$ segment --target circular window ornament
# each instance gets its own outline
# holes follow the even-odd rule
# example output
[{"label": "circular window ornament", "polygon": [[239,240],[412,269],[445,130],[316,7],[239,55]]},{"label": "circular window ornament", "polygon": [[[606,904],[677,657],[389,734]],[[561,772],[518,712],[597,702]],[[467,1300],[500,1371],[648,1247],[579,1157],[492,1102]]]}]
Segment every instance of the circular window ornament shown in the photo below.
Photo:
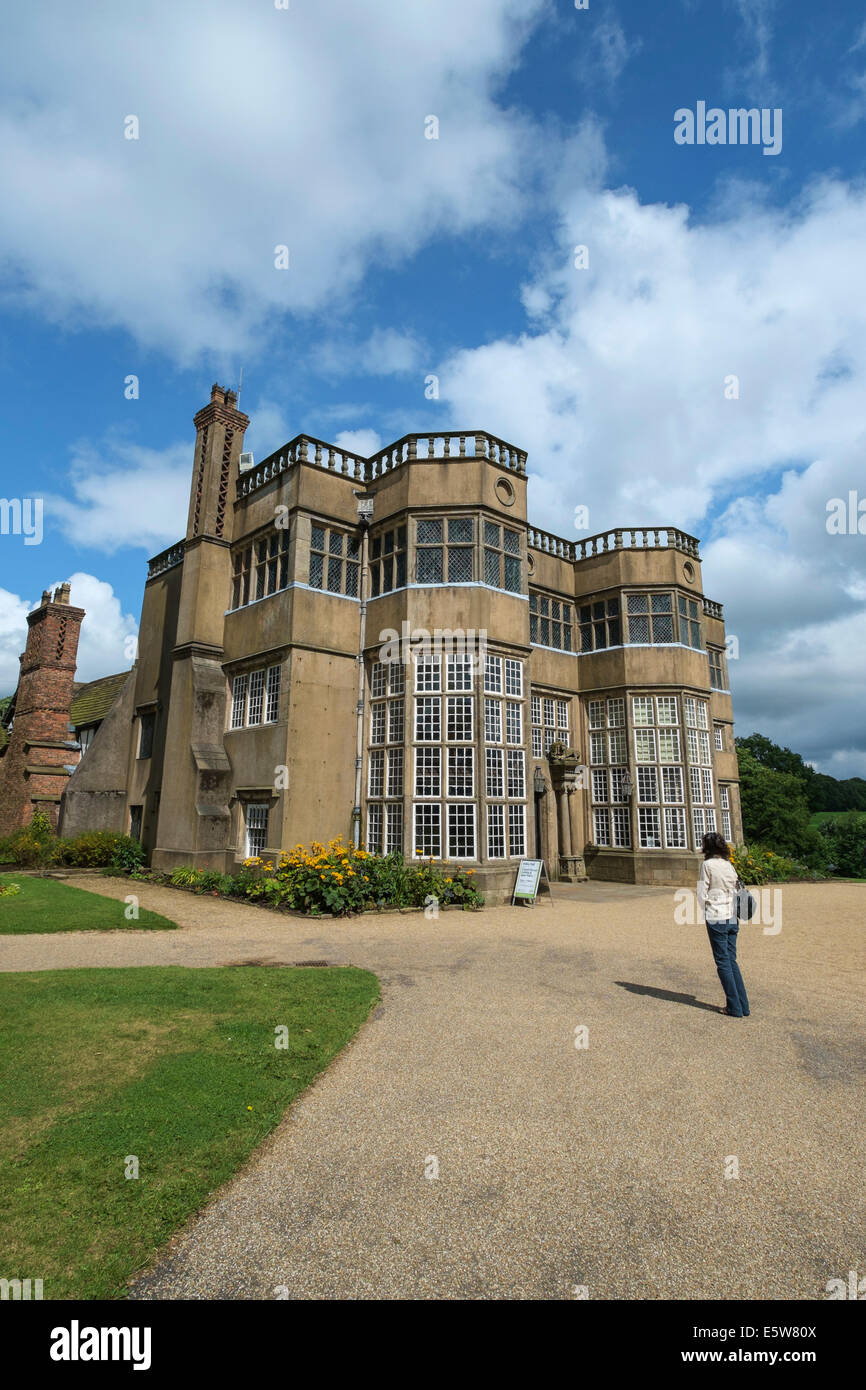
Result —
[{"label": "circular window ornament", "polygon": [[494,490],[499,501],[502,505],[509,506],[513,505],[515,500],[515,492],[513,487],[509,480],[505,478],[499,478],[495,484]]},{"label": "circular window ornament", "polygon": [[683,565],[683,571],[686,581],[693,582],[695,578],[695,570],[693,565],[687,560]]},{"label": "circular window ornament", "polygon": [[535,563],[534,559],[531,554],[527,554],[527,569],[530,576],[534,575],[535,571]]}]

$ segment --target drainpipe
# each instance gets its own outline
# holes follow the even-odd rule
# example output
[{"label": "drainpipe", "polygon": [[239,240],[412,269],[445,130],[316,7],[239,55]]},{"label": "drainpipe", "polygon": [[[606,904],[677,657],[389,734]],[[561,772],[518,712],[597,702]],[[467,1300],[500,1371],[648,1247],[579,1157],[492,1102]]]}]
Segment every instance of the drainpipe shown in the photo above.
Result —
[{"label": "drainpipe", "polygon": [[352,816],[353,826],[353,843],[355,850],[360,847],[362,782],[363,766],[363,740],[365,705],[365,660],[369,530],[373,515],[373,500],[356,492],[359,525],[362,529],[361,552],[359,644],[357,657],[358,673],[356,714],[357,718],[354,797]]}]

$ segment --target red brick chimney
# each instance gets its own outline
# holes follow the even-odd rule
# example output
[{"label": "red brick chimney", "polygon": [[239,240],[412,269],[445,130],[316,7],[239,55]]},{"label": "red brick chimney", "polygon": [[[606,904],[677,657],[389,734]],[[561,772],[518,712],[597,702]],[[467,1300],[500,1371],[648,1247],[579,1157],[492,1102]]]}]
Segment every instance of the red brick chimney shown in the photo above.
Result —
[{"label": "red brick chimney", "polygon": [[40,605],[28,615],[27,647],[21,656],[19,681],[13,700],[9,740],[0,759],[0,835],[7,835],[29,822],[36,810],[46,811],[56,828],[61,795],[69,775],[66,765],[78,764],[79,755],[69,724],[80,628],[86,610],[70,606],[70,584],[65,582],[55,589],[53,597],[45,590]]}]

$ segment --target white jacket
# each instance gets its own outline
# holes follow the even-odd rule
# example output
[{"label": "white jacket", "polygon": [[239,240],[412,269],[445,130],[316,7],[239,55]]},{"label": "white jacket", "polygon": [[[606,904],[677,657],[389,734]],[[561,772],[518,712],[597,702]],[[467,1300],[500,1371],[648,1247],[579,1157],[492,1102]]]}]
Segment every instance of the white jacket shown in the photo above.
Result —
[{"label": "white jacket", "polygon": [[719,857],[712,857],[703,862],[697,887],[698,903],[705,916],[706,921],[712,923],[737,919],[736,896],[738,877],[736,870],[729,860]]}]

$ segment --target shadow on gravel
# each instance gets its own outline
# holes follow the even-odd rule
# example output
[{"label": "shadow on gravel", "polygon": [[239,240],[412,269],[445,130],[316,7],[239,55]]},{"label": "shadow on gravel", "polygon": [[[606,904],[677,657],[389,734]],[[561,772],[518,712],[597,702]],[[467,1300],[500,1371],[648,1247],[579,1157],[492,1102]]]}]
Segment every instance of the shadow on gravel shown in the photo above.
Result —
[{"label": "shadow on gravel", "polygon": [[696,996],[628,982],[614,981],[617,985],[635,994],[650,996],[664,1001],[679,1003],[715,1013],[720,1013],[720,1007],[697,1000]]}]

